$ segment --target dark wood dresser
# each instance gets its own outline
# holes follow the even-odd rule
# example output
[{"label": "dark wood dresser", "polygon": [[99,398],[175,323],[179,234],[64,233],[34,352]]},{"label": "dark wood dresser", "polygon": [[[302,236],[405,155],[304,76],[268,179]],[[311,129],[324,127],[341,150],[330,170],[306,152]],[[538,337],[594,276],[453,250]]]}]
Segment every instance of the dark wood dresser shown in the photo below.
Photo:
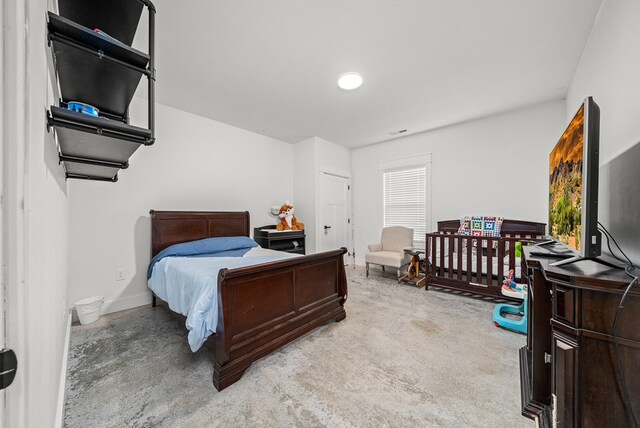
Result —
[{"label": "dark wood dresser", "polygon": [[622,362],[622,374],[617,369],[613,332],[614,316],[623,293],[630,281],[623,271],[614,269],[593,261],[585,260],[560,267],[550,266],[559,259],[531,254],[545,251],[544,247],[524,247],[526,275],[529,285],[528,297],[529,311],[527,345],[520,350],[522,415],[539,420],[539,426],[551,426],[555,420],[558,427],[632,427],[633,423],[624,404],[621,386],[624,378],[628,387],[630,404],[635,411],[636,418],[640,418],[640,285],[636,283],[627,297],[618,327],[620,357]]}]

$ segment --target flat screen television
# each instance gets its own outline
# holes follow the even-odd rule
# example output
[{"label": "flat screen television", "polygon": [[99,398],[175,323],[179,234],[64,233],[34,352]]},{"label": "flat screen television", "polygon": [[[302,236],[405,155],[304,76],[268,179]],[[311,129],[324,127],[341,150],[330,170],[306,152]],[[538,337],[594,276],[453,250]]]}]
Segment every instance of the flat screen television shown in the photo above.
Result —
[{"label": "flat screen television", "polygon": [[[565,244],[579,254],[579,258],[597,258],[601,253],[601,236],[598,230],[598,186],[600,109],[590,96],[582,104],[550,154],[549,159],[549,215],[548,230],[551,237]],[[568,260],[557,264],[565,264]]]}]

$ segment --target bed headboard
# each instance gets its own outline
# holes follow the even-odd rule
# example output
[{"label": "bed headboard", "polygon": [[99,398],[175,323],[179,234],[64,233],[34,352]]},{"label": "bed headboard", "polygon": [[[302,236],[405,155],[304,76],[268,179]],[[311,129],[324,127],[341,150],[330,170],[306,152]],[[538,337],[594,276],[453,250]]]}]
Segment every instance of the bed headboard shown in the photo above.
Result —
[{"label": "bed headboard", "polygon": [[151,210],[152,234],[151,240],[152,248],[152,257],[165,248],[173,244],[211,237],[238,236],[249,236],[250,228],[250,219],[249,212],[199,211],[159,211]]},{"label": "bed headboard", "polygon": [[[532,222],[528,221],[504,219],[501,228],[501,236],[513,236],[517,235],[522,236],[541,236],[545,235],[545,223]],[[438,223],[438,232],[456,233],[460,225],[460,219],[440,221]]]}]

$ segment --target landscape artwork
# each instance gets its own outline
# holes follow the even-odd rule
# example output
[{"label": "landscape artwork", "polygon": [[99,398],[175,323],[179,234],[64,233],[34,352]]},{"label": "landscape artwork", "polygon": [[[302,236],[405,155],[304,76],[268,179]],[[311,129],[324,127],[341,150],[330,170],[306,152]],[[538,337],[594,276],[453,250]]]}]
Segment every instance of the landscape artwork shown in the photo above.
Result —
[{"label": "landscape artwork", "polygon": [[575,116],[550,154],[549,201],[549,234],[553,237],[566,244],[573,249],[580,251],[583,179],[584,109],[583,105]]}]

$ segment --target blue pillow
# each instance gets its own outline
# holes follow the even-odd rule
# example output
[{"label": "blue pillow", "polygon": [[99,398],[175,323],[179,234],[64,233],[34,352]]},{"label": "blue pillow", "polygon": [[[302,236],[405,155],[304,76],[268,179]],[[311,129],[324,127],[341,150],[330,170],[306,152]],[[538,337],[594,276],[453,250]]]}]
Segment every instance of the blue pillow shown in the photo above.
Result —
[{"label": "blue pillow", "polygon": [[213,256],[232,256],[241,257],[252,248],[259,245],[253,240],[244,236],[234,236],[230,237],[221,237],[207,238],[199,240],[186,242],[172,245],[159,252],[150,262],[146,278],[150,278],[154,266],[157,262],[166,257],[185,257],[190,256],[194,257]]}]

